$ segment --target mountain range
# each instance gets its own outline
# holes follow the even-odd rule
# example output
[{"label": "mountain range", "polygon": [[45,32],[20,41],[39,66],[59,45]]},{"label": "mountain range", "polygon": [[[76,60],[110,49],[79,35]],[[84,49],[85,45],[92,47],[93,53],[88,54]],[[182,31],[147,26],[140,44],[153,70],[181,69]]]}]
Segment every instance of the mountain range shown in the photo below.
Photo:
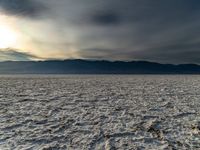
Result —
[{"label": "mountain range", "polygon": [[171,64],[162,64],[153,62],[143,61],[131,61],[127,62],[123,61],[115,61],[93,60],[87,60],[75,59],[73,60],[58,60],[36,61],[8,61],[0,62],[0,74],[200,74],[200,65],[194,64],[181,64],[177,65]]}]

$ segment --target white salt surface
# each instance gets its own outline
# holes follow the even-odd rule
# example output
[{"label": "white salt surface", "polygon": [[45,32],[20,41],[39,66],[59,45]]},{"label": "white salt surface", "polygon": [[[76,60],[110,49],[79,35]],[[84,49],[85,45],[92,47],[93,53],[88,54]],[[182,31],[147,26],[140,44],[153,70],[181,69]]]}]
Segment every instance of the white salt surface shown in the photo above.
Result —
[{"label": "white salt surface", "polygon": [[200,76],[138,76],[122,76],[108,75],[90,76],[86,75],[82,76],[75,76],[71,75],[63,76],[43,76],[35,75],[19,76],[0,76],[0,150],[63,150],[67,149],[71,150],[92,150],[97,149],[104,150],[119,149],[151,150],[185,149],[190,150],[200,149]]}]

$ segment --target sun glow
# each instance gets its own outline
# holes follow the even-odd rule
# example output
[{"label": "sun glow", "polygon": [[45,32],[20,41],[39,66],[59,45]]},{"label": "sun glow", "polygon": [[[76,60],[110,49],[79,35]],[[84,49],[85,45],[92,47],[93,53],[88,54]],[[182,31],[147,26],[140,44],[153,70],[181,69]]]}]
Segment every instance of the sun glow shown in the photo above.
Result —
[{"label": "sun glow", "polygon": [[0,25],[0,48],[5,48],[14,47],[16,45],[17,41],[16,33],[10,28],[6,26],[2,25]]}]

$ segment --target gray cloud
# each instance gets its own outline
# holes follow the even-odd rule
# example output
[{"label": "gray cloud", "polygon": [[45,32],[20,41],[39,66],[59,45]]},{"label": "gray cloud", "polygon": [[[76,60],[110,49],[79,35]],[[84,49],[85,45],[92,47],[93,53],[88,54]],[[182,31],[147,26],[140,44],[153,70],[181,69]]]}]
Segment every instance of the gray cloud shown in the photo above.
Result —
[{"label": "gray cloud", "polygon": [[18,50],[10,49],[2,49],[4,50],[0,50],[0,61],[11,61],[9,60],[16,61],[29,61],[35,59],[42,59],[34,55],[28,53],[22,52],[16,51]]},{"label": "gray cloud", "polygon": [[109,0],[105,1],[85,0],[86,1],[79,0],[75,1],[71,0],[66,1],[62,0],[58,0],[57,2],[53,1],[49,2],[55,10],[53,16],[58,24],[54,25],[60,29],[64,29],[67,33],[69,32],[76,36],[76,44],[79,49],[79,54],[82,58],[103,59],[131,60],[138,59],[150,60],[162,62],[176,63],[193,62],[199,63],[197,60],[197,55],[199,52],[199,44],[197,44],[200,39],[199,33],[200,29],[200,22],[198,18],[200,17],[200,2],[196,0],[178,0],[174,1],[170,0],[169,1],[163,0],[156,1],[142,0],[127,0],[123,1],[119,0]]},{"label": "gray cloud", "polygon": [[34,17],[38,16],[41,12],[45,10],[46,8],[42,3],[38,2],[35,0],[0,0],[0,6],[3,10],[5,13],[13,15],[25,16],[30,17]]},{"label": "gray cloud", "polygon": [[[31,14],[39,15],[43,10],[45,6],[49,9],[48,13],[44,13],[44,20],[40,20],[44,26],[35,30],[34,25],[30,27],[34,32],[37,41],[43,41],[45,38],[45,43],[41,43],[35,42],[38,47],[52,48],[56,51],[65,51],[61,54],[66,54],[66,59],[69,49],[72,49],[72,53],[79,53],[76,56],[83,58],[119,60],[136,60],[141,59],[169,63],[184,63],[186,62],[199,63],[200,23],[199,19],[200,15],[200,1],[196,0],[161,0],[157,1],[143,0],[108,0],[104,1],[94,0],[25,0],[0,0],[0,6],[10,13],[13,13],[31,16]],[[59,43],[70,43],[70,47],[68,44],[59,46]],[[21,5],[18,6],[10,5],[14,2]],[[50,43],[54,43],[53,47]]]},{"label": "gray cloud", "polygon": [[121,20],[121,19],[120,15],[114,12],[108,11],[104,12],[98,12],[92,16],[91,17],[90,19],[92,23],[101,25],[116,25],[120,24]]},{"label": "gray cloud", "polygon": [[[168,63],[200,63],[200,54],[199,44],[200,40],[199,32],[200,30],[200,22],[198,19],[200,16],[200,2],[195,0],[189,1],[184,0],[170,1],[166,1],[162,0],[158,1],[150,1],[144,0],[136,1],[132,2],[127,0],[120,3],[117,1],[112,1],[115,6],[111,7],[111,12],[118,12],[116,13],[120,18],[120,25],[116,28],[110,28],[110,25],[116,25],[114,24],[104,24],[104,30],[97,30],[93,32],[97,35],[92,35],[90,40],[96,43],[96,48],[87,48],[91,51],[83,51],[82,53],[83,57],[102,58],[111,59],[133,60],[136,59],[150,60]],[[108,8],[102,7],[103,10]],[[109,40],[111,44],[107,44]],[[104,44],[98,44],[100,43],[106,43]],[[107,4],[109,5],[109,1]],[[91,14],[92,17],[92,11]]]},{"label": "gray cloud", "polygon": [[117,54],[118,52],[116,50],[110,49],[106,49],[100,48],[102,49],[98,48],[93,48],[91,49],[84,49],[79,51],[80,55],[85,58],[88,59],[97,59],[104,60],[112,58],[110,57],[114,58]]}]

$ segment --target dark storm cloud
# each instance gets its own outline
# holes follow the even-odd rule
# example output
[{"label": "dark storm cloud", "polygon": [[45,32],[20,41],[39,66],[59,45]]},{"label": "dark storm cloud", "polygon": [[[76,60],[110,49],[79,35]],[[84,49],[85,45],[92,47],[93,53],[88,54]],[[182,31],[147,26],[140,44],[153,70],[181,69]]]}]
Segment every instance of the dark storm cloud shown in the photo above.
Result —
[{"label": "dark storm cloud", "polygon": [[17,15],[31,17],[35,17],[39,15],[42,11],[46,9],[46,7],[42,4],[41,3],[34,0],[0,0],[0,8],[2,8],[5,13],[13,15]]},{"label": "dark storm cloud", "polygon": [[17,51],[19,50],[7,49],[3,49],[5,50],[0,50],[0,60],[3,61],[13,60],[14,61],[27,61],[35,59],[41,59],[39,58],[38,57],[28,53],[22,52]]},{"label": "dark storm cloud", "polygon": [[[71,43],[70,48],[67,46],[60,47],[56,45],[53,49],[62,51],[72,49],[78,52],[76,56],[80,56],[80,58],[130,60],[140,59],[171,63],[184,63],[186,62],[199,63],[200,39],[200,0],[115,0],[34,0],[0,0],[0,6],[7,12],[11,14],[30,16],[37,16],[47,7],[50,13],[44,13],[44,19],[42,23],[41,28],[34,30],[35,37],[42,38],[37,40],[44,40],[48,43]],[[45,49],[52,49],[52,45],[50,44],[43,45],[36,43],[40,47],[45,47]],[[34,23],[31,28],[34,29]]]},{"label": "dark storm cloud", "polygon": [[107,11],[105,12],[99,12],[90,17],[91,22],[98,25],[98,24],[101,25],[116,25],[120,24],[121,20],[120,15],[114,12]]},{"label": "dark storm cloud", "polygon": [[[104,46],[102,49],[102,44],[96,48],[91,47],[86,50],[82,50],[81,54],[83,57],[104,58],[129,60],[140,59],[157,61],[167,63],[165,62],[172,63],[200,63],[200,22],[198,18],[200,17],[200,1],[194,0],[189,1],[187,0],[168,0],[170,1],[162,0],[157,1],[139,0],[132,1],[130,0],[121,1],[115,0],[109,0],[97,9],[103,9],[97,13],[95,11],[90,13],[93,21],[91,26],[102,25],[105,30],[98,30],[93,32],[93,37],[91,34],[91,41],[95,42],[94,37],[98,41],[104,41],[106,44],[109,40],[111,45]],[[118,24],[118,28],[110,28],[110,26],[114,26]],[[108,8],[111,10],[107,12]],[[87,23],[90,25],[91,21]]]}]

